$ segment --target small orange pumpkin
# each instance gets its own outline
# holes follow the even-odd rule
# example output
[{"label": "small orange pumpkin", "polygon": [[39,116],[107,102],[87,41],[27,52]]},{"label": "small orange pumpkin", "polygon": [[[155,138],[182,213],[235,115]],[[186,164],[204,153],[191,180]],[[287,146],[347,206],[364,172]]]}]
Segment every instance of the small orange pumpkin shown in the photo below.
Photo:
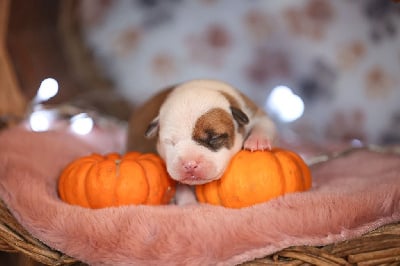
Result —
[{"label": "small orange pumpkin", "polygon": [[166,204],[171,200],[175,193],[175,182],[169,176],[166,171],[165,165],[161,158],[154,154],[143,154],[136,152],[129,152],[122,156],[116,153],[112,153],[105,155],[94,154],[79,158],[68,165],[63,171],[59,179],[58,188],[60,198],[66,202],[75,205],[91,208],[99,208],[132,204],[144,204],[151,205]]},{"label": "small orange pumpkin", "polygon": [[226,171],[220,179],[203,185],[196,186],[196,194],[199,201],[205,203],[233,208],[241,208],[267,201],[271,199],[290,192],[303,191],[310,189],[312,181],[310,170],[303,160],[295,153],[290,151],[276,148],[270,151],[259,151],[251,152],[246,150],[242,150],[233,157]]}]

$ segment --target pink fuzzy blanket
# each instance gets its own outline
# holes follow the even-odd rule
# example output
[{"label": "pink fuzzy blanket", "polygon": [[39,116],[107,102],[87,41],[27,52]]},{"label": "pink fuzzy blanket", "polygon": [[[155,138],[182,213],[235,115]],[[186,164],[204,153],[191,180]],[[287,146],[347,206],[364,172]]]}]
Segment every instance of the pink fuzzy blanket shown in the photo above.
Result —
[{"label": "pink fuzzy blanket", "polygon": [[358,150],[341,157],[312,166],[314,181],[313,188],[308,192],[289,194],[262,204],[237,210],[204,205],[182,207],[172,206],[131,206],[94,210],[68,205],[58,198],[56,189],[57,179],[62,168],[73,159],[94,152],[106,152],[115,151],[116,145],[98,143],[97,147],[66,132],[33,133],[17,127],[0,132],[0,196],[21,224],[34,236],[53,248],[92,265],[232,265],[264,256],[293,245],[324,245],[358,236],[382,225],[400,220],[400,155]]}]

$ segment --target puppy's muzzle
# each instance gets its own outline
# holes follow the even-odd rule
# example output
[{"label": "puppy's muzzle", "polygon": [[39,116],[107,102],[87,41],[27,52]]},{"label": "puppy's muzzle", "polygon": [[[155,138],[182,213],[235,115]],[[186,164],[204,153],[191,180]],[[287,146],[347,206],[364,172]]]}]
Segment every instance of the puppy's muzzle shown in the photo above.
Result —
[{"label": "puppy's muzzle", "polygon": [[213,166],[209,162],[202,160],[196,160],[188,159],[186,160],[180,160],[178,172],[179,172],[179,181],[182,183],[192,185],[205,183],[209,182],[212,177],[207,175],[213,172]]},{"label": "puppy's muzzle", "polygon": [[181,164],[181,175],[182,179],[181,182],[183,183],[187,183],[189,184],[195,182],[200,181],[203,179],[201,162],[198,162],[194,160],[189,160],[187,161],[182,161]]}]

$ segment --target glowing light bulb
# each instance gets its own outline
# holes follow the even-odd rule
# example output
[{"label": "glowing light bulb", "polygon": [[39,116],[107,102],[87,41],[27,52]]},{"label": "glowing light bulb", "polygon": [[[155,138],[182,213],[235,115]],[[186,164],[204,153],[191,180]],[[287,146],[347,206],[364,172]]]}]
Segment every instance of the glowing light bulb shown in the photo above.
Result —
[{"label": "glowing light bulb", "polygon": [[72,131],[77,134],[81,135],[85,135],[91,132],[93,128],[94,124],[94,122],[93,120],[88,114],[84,113],[80,113],[80,114],[73,116],[70,121],[71,124],[70,125]]},{"label": "glowing light bulb", "polygon": [[30,127],[33,131],[40,132],[49,130],[51,126],[51,124],[54,118],[52,113],[48,111],[42,110],[32,112],[29,118],[29,123]]},{"label": "glowing light bulb", "polygon": [[352,139],[351,142],[351,146],[354,147],[358,148],[363,147],[363,142],[361,140],[357,139]]},{"label": "glowing light bulb", "polygon": [[272,113],[277,116],[277,118],[283,122],[292,122],[296,120],[302,116],[304,112],[304,103],[302,99],[298,95],[294,94],[292,90],[288,87],[284,86],[278,86],[273,89],[268,98],[266,104],[266,108]]},{"label": "glowing light bulb", "polygon": [[41,102],[46,101],[55,96],[58,92],[58,87],[59,89],[58,83],[55,79],[51,78],[47,78],[42,81],[37,93],[34,101],[37,103]]}]

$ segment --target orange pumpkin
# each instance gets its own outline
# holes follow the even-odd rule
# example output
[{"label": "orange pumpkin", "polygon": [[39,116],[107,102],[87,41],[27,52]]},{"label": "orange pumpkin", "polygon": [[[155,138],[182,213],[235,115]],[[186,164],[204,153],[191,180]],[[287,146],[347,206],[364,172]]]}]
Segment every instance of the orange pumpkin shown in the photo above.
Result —
[{"label": "orange pumpkin", "polygon": [[175,183],[167,174],[164,162],[156,154],[143,154],[136,152],[130,152],[122,156],[116,153],[111,153],[103,156],[98,154],[94,154],[79,158],[68,165],[63,171],[59,179],[58,190],[61,199],[70,204],[91,208],[99,208],[132,204],[145,204],[149,205],[166,204],[171,200],[175,193]]},{"label": "orange pumpkin", "polygon": [[292,192],[308,190],[311,186],[311,174],[309,168],[301,158],[295,153],[287,150],[279,149],[274,149],[270,151],[258,151],[252,152],[245,150],[238,152],[232,159],[227,169],[221,179],[202,185],[196,186],[196,194],[199,201],[205,203],[233,208],[238,208],[250,206],[259,203],[264,202],[284,194]]}]

